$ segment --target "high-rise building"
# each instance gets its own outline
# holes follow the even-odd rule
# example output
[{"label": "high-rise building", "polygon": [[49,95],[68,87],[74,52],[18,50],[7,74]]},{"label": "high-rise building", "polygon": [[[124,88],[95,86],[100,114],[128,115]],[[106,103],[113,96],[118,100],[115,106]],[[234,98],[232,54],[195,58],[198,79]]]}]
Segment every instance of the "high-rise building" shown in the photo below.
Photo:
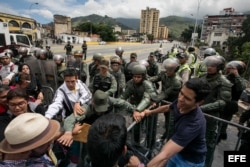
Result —
[{"label": "high-rise building", "polygon": [[154,39],[157,39],[159,34],[158,33],[159,23],[159,19],[160,11],[155,8],[151,8],[147,7],[146,10],[141,10],[140,28],[140,33],[149,34],[153,35]]},{"label": "high-rise building", "polygon": [[160,25],[159,28],[158,32],[159,31],[158,35],[158,39],[162,39],[160,40],[164,39],[167,39],[168,37],[168,30],[167,26],[163,25]]},{"label": "high-rise building", "polygon": [[201,40],[207,43],[211,46],[219,45],[222,46],[226,41],[228,37],[233,36],[237,36],[241,35],[242,31],[241,29],[243,21],[247,18],[246,17],[243,13],[236,12],[233,8],[226,8],[221,11],[219,15],[212,15],[208,16],[208,15],[203,18],[202,30],[201,35]]}]

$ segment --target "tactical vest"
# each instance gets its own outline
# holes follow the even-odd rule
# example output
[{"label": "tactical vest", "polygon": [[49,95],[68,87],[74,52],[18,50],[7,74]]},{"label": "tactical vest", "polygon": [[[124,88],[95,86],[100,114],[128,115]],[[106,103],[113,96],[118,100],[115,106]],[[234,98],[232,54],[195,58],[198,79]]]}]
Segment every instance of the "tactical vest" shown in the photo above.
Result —
[{"label": "tactical vest", "polygon": [[157,67],[156,63],[150,63],[148,60],[149,65],[147,69],[147,74],[150,76],[155,76],[155,71],[157,70],[158,66]]},{"label": "tactical vest", "polygon": [[131,89],[133,93],[131,97],[130,98],[130,103],[134,105],[136,105],[140,103],[143,97],[145,90],[146,92],[145,87],[143,83],[139,85],[135,85],[133,82],[130,86],[130,90]]},{"label": "tactical vest", "polygon": [[101,90],[105,92],[106,91],[110,89],[112,82],[112,76],[110,75],[104,77],[99,75],[96,75],[94,78],[93,84],[94,92],[97,90]]}]

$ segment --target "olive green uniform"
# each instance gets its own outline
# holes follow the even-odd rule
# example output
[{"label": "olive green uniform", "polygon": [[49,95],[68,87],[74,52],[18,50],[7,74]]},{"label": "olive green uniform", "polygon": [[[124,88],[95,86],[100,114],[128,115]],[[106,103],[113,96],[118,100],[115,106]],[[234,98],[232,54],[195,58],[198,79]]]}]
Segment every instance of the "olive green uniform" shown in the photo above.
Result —
[{"label": "olive green uniform", "polygon": [[116,95],[115,94],[117,90],[117,84],[116,80],[114,76],[108,72],[106,76],[103,76],[99,74],[96,74],[91,82],[90,81],[89,88],[92,93],[93,93],[97,90],[101,90],[108,94],[110,96]]},{"label": "olive green uniform", "polygon": [[[128,100],[131,104],[135,106],[135,111],[141,112],[142,111],[148,107],[149,107],[151,103],[151,99],[154,95],[155,98],[157,95],[152,83],[150,81],[144,80],[139,84],[135,84],[133,80],[129,80],[126,85],[125,91],[124,92],[121,96],[121,99]],[[142,123],[138,123],[134,128],[134,141],[137,143],[139,143],[140,139],[140,130]],[[147,131],[148,132],[153,136],[155,137],[156,136],[156,132],[155,127],[149,126],[153,128],[152,129],[148,128]],[[152,147],[153,144],[151,144],[156,142],[152,139],[153,138],[148,137],[147,136],[148,147]],[[156,122],[155,119],[155,117],[151,117],[152,119],[151,121],[149,117],[149,124],[153,123],[151,122]]]},{"label": "olive green uniform", "polygon": [[[161,72],[160,74],[154,77],[149,78],[150,81],[155,82],[161,81],[162,85],[162,93],[160,94],[164,94],[164,100],[166,100],[170,102],[172,102],[178,98],[179,91],[181,90],[182,86],[182,81],[179,75],[167,76],[165,72]],[[169,122],[169,116],[170,116],[169,112],[165,112],[167,113],[164,113],[165,119],[165,131],[161,138],[163,140],[168,136]]]},{"label": "olive green uniform", "polygon": [[[212,91],[211,92],[205,99],[203,104],[200,107],[204,113],[205,113],[209,114],[213,116],[219,117],[221,112],[223,111],[226,104],[226,102],[231,100],[231,88],[232,84],[226,78],[226,77],[220,74],[215,74],[215,75],[211,77],[207,77],[207,75],[204,75],[200,77],[202,79],[208,82],[209,85]],[[216,145],[216,141],[218,126],[218,121],[214,120],[214,119],[206,117],[206,134],[207,154],[205,164],[206,167],[210,167],[212,163],[213,159],[213,156]]]}]

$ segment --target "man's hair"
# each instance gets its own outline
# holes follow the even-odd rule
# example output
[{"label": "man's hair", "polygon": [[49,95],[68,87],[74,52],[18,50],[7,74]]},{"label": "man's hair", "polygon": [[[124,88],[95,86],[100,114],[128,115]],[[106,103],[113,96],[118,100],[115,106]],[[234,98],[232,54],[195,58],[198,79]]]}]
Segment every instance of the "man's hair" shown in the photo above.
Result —
[{"label": "man's hair", "polygon": [[63,73],[64,77],[68,77],[77,76],[77,71],[73,68],[70,68],[66,69]]},{"label": "man's hair", "polygon": [[11,89],[7,94],[7,102],[13,99],[14,98],[18,97],[19,98],[23,98],[28,101],[29,97],[28,94],[27,94],[25,89],[21,88],[14,88],[16,89]]},{"label": "man's hair", "polygon": [[92,125],[88,133],[88,135],[87,150],[91,161],[92,167],[112,167],[116,164],[118,160],[122,155],[124,148],[126,144],[127,133],[126,124],[125,118],[121,115],[113,113],[111,113],[102,116],[95,121]]},{"label": "man's hair", "polygon": [[0,85],[0,93],[4,93],[2,92],[10,90],[9,86],[7,85]]},{"label": "man's hair", "polygon": [[185,83],[185,85],[186,87],[194,91],[196,95],[195,97],[195,101],[198,102],[206,98],[211,91],[211,89],[209,85],[206,81],[199,78],[193,78],[189,80]]}]

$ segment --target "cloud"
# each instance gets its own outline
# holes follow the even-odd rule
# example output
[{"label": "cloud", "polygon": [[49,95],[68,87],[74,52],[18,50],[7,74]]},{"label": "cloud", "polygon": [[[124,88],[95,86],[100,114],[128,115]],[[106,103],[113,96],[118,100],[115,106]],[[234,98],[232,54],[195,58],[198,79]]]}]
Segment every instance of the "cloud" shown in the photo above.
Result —
[{"label": "cloud", "polygon": [[[189,17],[196,17],[198,2],[200,1],[199,18],[201,18],[206,15],[215,15],[225,8],[232,7],[237,11],[243,12],[249,10],[250,2],[249,0],[219,0],[153,0],[57,0],[53,1],[49,0],[9,0],[4,2],[0,2],[0,11],[13,14],[22,15],[24,14],[29,16],[31,12],[33,14],[39,15],[40,20],[37,20],[41,22],[44,20],[52,20],[54,14],[58,14],[67,16],[72,17],[87,16],[93,14],[97,14],[102,16],[107,15],[114,18],[120,17],[129,18],[140,18],[141,10],[148,8],[146,7],[160,9],[160,17],[166,17],[170,15],[184,16]],[[40,4],[35,6],[33,5],[31,11],[27,6],[37,2]],[[24,7],[18,6],[17,3],[20,3],[20,5],[27,5]]]}]

